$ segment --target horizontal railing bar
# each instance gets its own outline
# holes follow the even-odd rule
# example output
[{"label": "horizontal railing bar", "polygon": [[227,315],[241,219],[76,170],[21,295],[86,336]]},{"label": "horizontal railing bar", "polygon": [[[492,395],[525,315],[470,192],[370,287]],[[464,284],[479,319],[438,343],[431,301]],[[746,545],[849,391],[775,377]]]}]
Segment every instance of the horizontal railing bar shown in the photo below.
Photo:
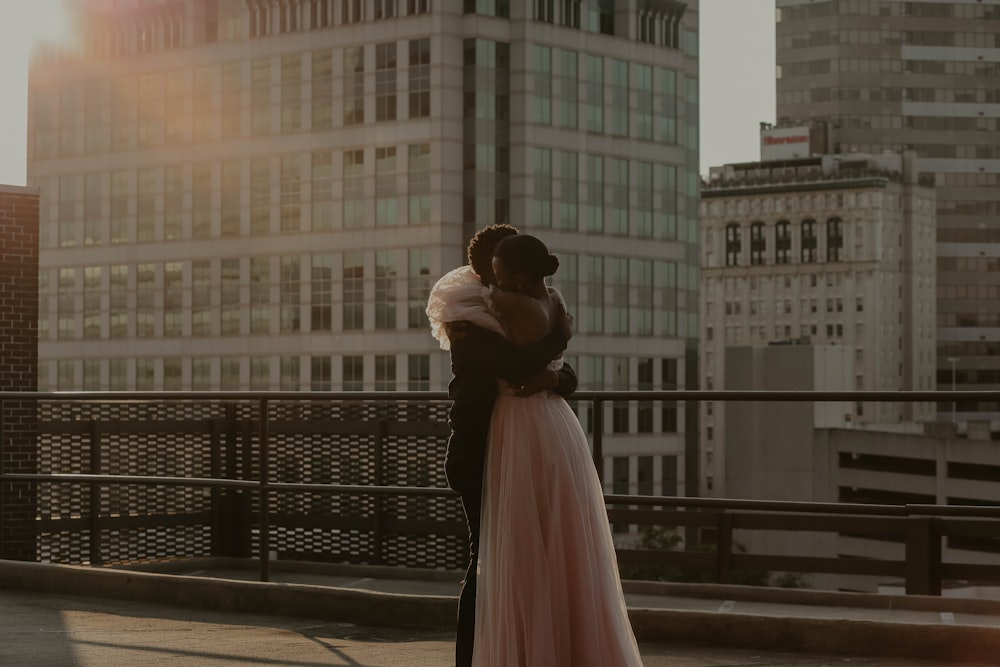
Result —
[{"label": "horizontal railing bar", "polygon": [[270,482],[266,487],[272,491],[305,491],[357,495],[381,495],[457,497],[457,493],[448,487],[416,487],[351,485],[308,483],[292,483]]},{"label": "horizontal railing bar", "polygon": [[1000,518],[1000,506],[943,505],[912,504],[907,506],[911,515],[917,515],[934,516],[947,517],[952,516],[975,517]]},{"label": "horizontal railing bar", "polygon": [[903,516],[907,514],[906,505],[886,505],[793,501],[784,501],[687,497],[671,497],[635,496],[607,494],[604,500],[610,505],[625,505],[690,507],[709,510],[716,509],[780,511],[789,512],[806,512],[836,514],[858,514],[867,515],[878,514]]},{"label": "horizontal railing bar", "polygon": [[[79,401],[100,402],[197,401],[215,401],[224,402],[261,400],[309,402],[320,401],[342,402],[353,401],[396,403],[403,401],[427,402],[448,400],[447,391],[389,391],[333,392],[311,391],[307,392],[277,391],[252,392],[247,391],[95,391],[22,392],[2,391],[0,401],[13,400]],[[805,391],[783,390],[665,390],[578,391],[571,396],[571,400],[652,400],[775,401],[798,402],[827,401],[910,402],[965,401],[1000,401],[1000,390],[914,391]]]},{"label": "horizontal railing bar", "polygon": [[[220,478],[207,478],[155,476],[105,475],[81,474],[50,474],[4,473],[0,478],[6,480],[92,484],[141,485],[154,485],[260,489],[260,480],[239,480]],[[272,491],[307,491],[339,494],[366,495],[435,496],[449,497],[458,495],[452,489],[445,487],[416,487],[352,485],[309,483],[269,483],[265,486]]]},{"label": "horizontal railing bar", "polygon": [[[710,510],[730,510],[739,511],[762,510],[776,512],[808,512],[832,515],[879,515],[902,516],[925,515],[937,509],[947,516],[980,516],[1000,518],[1000,508],[975,506],[887,505],[790,501],[781,501],[687,497],[636,496],[605,494],[605,501],[626,522],[629,510],[618,505],[677,507],[685,507]],[[0,473],[0,479],[19,481],[145,485],[191,486],[229,488],[259,488],[260,480],[242,480],[219,478],[148,476],[71,473],[56,474]],[[421,487],[329,484],[315,483],[276,483],[266,484],[271,491],[307,491],[327,493],[363,495],[438,496],[446,497],[457,495],[448,487]]]},{"label": "horizontal railing bar", "polygon": [[9,480],[45,482],[56,482],[86,484],[183,486],[196,487],[241,488],[259,488],[259,482],[251,480],[240,480],[219,478],[174,477],[166,476],[99,475],[80,473],[46,474],[10,473],[0,474],[0,479]]},{"label": "horizontal railing bar", "polygon": [[731,556],[733,569],[808,572],[828,574],[875,575],[904,577],[906,563],[902,560],[823,557],[735,553]]}]

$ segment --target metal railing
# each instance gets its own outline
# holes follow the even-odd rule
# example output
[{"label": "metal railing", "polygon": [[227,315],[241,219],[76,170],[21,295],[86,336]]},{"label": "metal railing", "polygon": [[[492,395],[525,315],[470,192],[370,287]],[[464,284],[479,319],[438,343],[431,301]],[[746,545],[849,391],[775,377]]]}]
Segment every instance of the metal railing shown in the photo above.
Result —
[{"label": "metal railing", "polygon": [[[87,508],[70,521],[87,524],[90,564],[101,564],[101,531],[111,525],[143,526],[143,516],[120,520],[102,515],[102,490],[129,486],[203,488],[213,493],[212,515],[217,515],[215,502],[224,491],[253,495],[256,503],[257,556],[261,581],[269,581],[275,497],[300,497],[308,494],[371,499],[373,511],[362,517],[335,517],[321,525],[335,529],[368,530],[373,547],[366,558],[379,563],[387,532],[462,535],[462,521],[394,517],[387,514],[382,504],[389,498],[454,498],[454,492],[444,487],[385,484],[385,442],[388,437],[446,438],[448,425],[440,419],[425,421],[378,419],[362,422],[373,443],[373,484],[291,482],[274,479],[272,442],[277,432],[289,437],[304,433],[343,434],[349,430],[340,420],[319,420],[300,425],[272,418],[275,405],[328,403],[397,406],[447,402],[444,392],[359,392],[325,393],[273,392],[0,392],[0,486],[12,483],[67,485],[88,488]],[[609,518],[614,524],[709,529],[715,538],[712,551],[667,551],[624,548],[618,551],[621,564],[673,566],[707,571],[720,583],[732,582],[735,571],[749,569],[897,577],[906,581],[906,593],[940,594],[942,580],[966,579],[1000,583],[1000,565],[942,562],[941,540],[950,537],[1000,537],[1000,507],[911,504],[887,505],[608,495]],[[219,448],[212,447],[212,476],[113,474],[102,470],[101,438],[108,433],[143,433],[176,434],[183,419],[109,425],[81,415],[74,420],[38,421],[39,433],[74,432],[89,437],[89,472],[14,473],[7,470],[5,414],[7,404],[149,405],[171,403],[253,406],[253,416],[221,426],[217,418],[199,426],[189,422],[181,431],[202,433],[207,427],[214,442],[241,432],[254,447],[255,462],[242,466],[240,477],[223,475]],[[579,404],[589,403],[593,412],[592,446],[595,463],[604,461],[604,405],[621,401],[777,401],[800,402],[841,401],[946,402],[954,400],[1000,401],[1000,391],[960,392],[805,392],[783,391],[580,391],[573,398]],[[746,530],[827,532],[894,540],[905,545],[903,559],[849,559],[830,557],[748,554],[734,548],[733,532]],[[213,531],[227,519],[215,516]],[[248,450],[237,454],[248,461]]]}]

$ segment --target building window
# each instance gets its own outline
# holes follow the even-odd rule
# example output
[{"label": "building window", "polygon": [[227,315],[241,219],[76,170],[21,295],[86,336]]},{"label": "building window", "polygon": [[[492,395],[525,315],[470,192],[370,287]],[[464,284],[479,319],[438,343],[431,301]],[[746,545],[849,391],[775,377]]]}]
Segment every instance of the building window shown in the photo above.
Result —
[{"label": "building window", "polygon": [[396,388],[396,359],[395,355],[375,355],[375,385],[374,387],[376,391],[394,391]]},{"label": "building window", "polygon": [[240,259],[222,259],[221,264],[221,302],[220,306],[221,326],[221,334],[226,335],[235,335],[241,333],[241,299],[240,294],[241,290]]},{"label": "building window", "polygon": [[397,152],[395,147],[375,148],[375,226],[399,225],[396,186],[397,178]]},{"label": "building window", "polygon": [[260,58],[252,62],[251,67],[251,133],[256,136],[270,134],[271,130],[271,58]]},{"label": "building window", "polygon": [[300,387],[299,383],[300,379],[300,358],[296,356],[291,357],[284,357],[280,358],[280,368],[279,389],[286,391],[297,391]]},{"label": "building window", "polygon": [[270,257],[253,257],[250,261],[250,333],[269,333],[271,316],[270,309]]},{"label": "building window", "polygon": [[[675,433],[678,429],[678,410],[676,401],[663,401],[661,407],[661,432],[666,433]],[[678,364],[676,359],[661,359],[661,390],[666,391],[675,390],[678,388],[677,381],[677,368]]]},{"label": "building window", "polygon": [[430,143],[421,144],[413,144],[408,147],[408,163],[407,167],[408,187],[408,223],[413,225],[430,222],[430,176],[431,172]]},{"label": "building window", "polygon": [[[630,410],[628,401],[613,401],[612,406],[612,433],[630,433]],[[629,357],[618,357],[612,359],[613,373],[613,390],[630,390]]]},{"label": "building window", "polygon": [[585,96],[584,105],[585,127],[586,131],[604,133],[604,60],[601,56],[585,55]]},{"label": "building window", "polygon": [[784,220],[778,222],[775,227],[775,236],[776,264],[789,264],[791,253],[791,241],[790,226],[789,222]]},{"label": "building window", "polygon": [[359,355],[357,356],[344,356],[342,360],[343,365],[342,374],[342,391],[362,391],[364,386],[363,357]]},{"label": "building window", "polygon": [[281,257],[281,268],[279,294],[280,298],[280,332],[296,332],[300,330],[300,311],[301,277],[300,260],[298,256]]},{"label": "building window", "polygon": [[282,156],[281,160],[280,189],[280,228],[282,232],[292,232],[299,231],[301,227],[301,177],[298,154]]},{"label": "building window", "polygon": [[330,357],[324,356],[322,357],[312,357],[310,361],[310,368],[311,372],[310,387],[311,391],[330,391],[332,388],[332,365]]},{"label": "building window", "polygon": [[[355,47],[344,50],[344,80],[343,85],[344,125],[360,124],[364,122],[364,66],[363,47]],[[344,7],[345,11],[351,2],[345,2]]]},{"label": "building window", "polygon": [[535,0],[535,6],[534,19],[540,21],[550,23],[554,23],[554,4],[555,0]]},{"label": "building window", "polygon": [[365,4],[364,0],[343,0],[342,7],[342,23],[348,24],[364,21],[364,14]]},{"label": "building window", "polygon": [[552,150],[545,148],[530,148],[531,156],[529,169],[533,170],[531,181],[533,185],[533,195],[529,202],[529,219],[533,226],[544,227],[552,227]]},{"label": "building window", "polygon": [[343,313],[343,330],[358,330],[363,329],[364,294],[363,283],[364,279],[363,254],[359,252],[353,252],[344,254],[343,279],[343,299],[342,303]]},{"label": "building window", "polygon": [[192,362],[191,389],[195,391],[206,391],[212,388],[211,382],[212,378],[212,359],[194,359]]},{"label": "building window", "polygon": [[141,338],[146,337],[153,337],[155,333],[155,289],[156,265],[149,263],[137,265],[136,306],[136,336]]},{"label": "building window", "polygon": [[270,173],[271,167],[269,158],[259,158],[251,160],[250,197],[250,231],[252,235],[266,235],[270,233],[271,193]]},{"label": "building window", "polygon": [[600,256],[588,256],[582,256],[581,269],[581,284],[583,295],[581,299],[579,325],[582,333],[604,333],[604,309],[605,305],[604,290],[604,258]]},{"label": "building window", "polygon": [[636,298],[634,303],[630,305],[630,319],[632,323],[632,330],[636,335],[645,336],[651,336],[654,332],[654,314],[655,310],[653,274],[653,264],[652,260],[631,259],[630,266],[634,290]]},{"label": "building window", "polygon": [[557,113],[555,121],[558,126],[575,129],[578,125],[578,99],[579,95],[578,86],[578,54],[573,51],[556,49],[556,61],[559,67],[559,71],[556,80],[558,87],[556,94]]},{"label": "building window", "polygon": [[661,457],[661,495],[666,496],[677,496],[677,456],[665,456]]},{"label": "building window", "polygon": [[607,309],[610,321],[610,334],[628,335],[629,331],[629,263],[627,258],[607,257],[605,261],[606,276],[611,293]]},{"label": "building window", "polygon": [[552,48],[546,46],[534,45],[532,49],[533,59],[533,78],[534,88],[532,97],[533,111],[532,121],[539,124],[548,125],[552,123]]},{"label": "building window", "polygon": [[629,62],[621,60],[611,59],[610,64],[612,77],[609,83],[610,93],[609,97],[610,107],[609,120],[611,133],[617,136],[628,136],[629,130]]},{"label": "building window", "polygon": [[[333,86],[332,55],[329,51],[312,53],[312,72],[310,80],[312,88],[311,102],[312,108],[312,129],[328,129],[332,127]],[[355,83],[352,78],[351,83]]]},{"label": "building window", "polygon": [[843,226],[840,218],[829,218],[826,224],[827,257],[826,258],[827,262],[838,262],[842,260],[843,236]]},{"label": "building window", "polygon": [[430,116],[430,40],[426,38],[417,40],[410,40],[409,45],[409,118],[424,118]]},{"label": "building window", "polygon": [[223,357],[220,361],[220,389],[225,390],[236,390],[240,389],[241,379],[241,365],[240,358],[234,357]]},{"label": "building window", "polygon": [[390,121],[396,119],[396,105],[397,101],[396,92],[397,83],[396,62],[396,42],[376,44],[376,92],[375,99],[376,121]]},{"label": "building window", "polygon": [[725,232],[726,254],[726,266],[738,266],[740,262],[740,256],[742,251],[741,240],[741,230],[739,224],[735,223],[726,224]]},{"label": "building window", "polygon": [[345,151],[343,155],[343,223],[345,228],[354,228],[363,226],[365,221],[364,178],[364,153],[362,149]]},{"label": "building window", "polygon": [[249,388],[252,390],[267,390],[271,389],[270,382],[270,358],[266,357],[251,357],[250,362],[250,377]]},{"label": "building window", "polygon": [[[128,304],[129,284],[128,265],[111,265],[110,270],[109,295],[110,316],[109,333],[110,338],[123,338],[127,336],[128,330],[128,317],[129,311]],[[62,281],[62,269],[60,269],[60,288]],[[63,299],[63,294],[60,290],[59,301]]]},{"label": "building window", "polygon": [[430,387],[430,356],[426,354],[408,355],[408,391],[429,391]]},{"label": "building window", "polygon": [[555,175],[553,185],[555,189],[556,205],[555,223],[558,228],[563,229],[576,230],[579,224],[578,216],[579,198],[579,178],[578,157],[577,153],[556,151],[559,173]]},{"label": "building window", "polygon": [[[654,390],[653,377],[654,359],[639,359],[637,367],[637,391]],[[653,433],[653,401],[639,401],[637,408],[637,433]]]},{"label": "building window", "polygon": [[583,224],[582,230],[588,232],[602,232],[604,228],[604,196],[605,190],[604,161],[602,156],[586,155],[584,161],[585,172],[584,177],[584,194],[582,210]]},{"label": "building window", "polygon": [[311,155],[311,230],[316,231],[331,230],[333,221],[332,186],[332,157],[329,151],[316,152]]},{"label": "building window", "polygon": [[87,339],[96,339],[101,337],[102,311],[101,307],[102,283],[102,266],[89,266],[84,268],[83,320],[83,337]]},{"label": "building window", "polygon": [[375,0],[374,17],[375,20],[393,18],[397,16],[396,0]]},{"label": "building window", "polygon": [[242,189],[241,176],[242,166],[240,161],[233,160],[222,162],[222,181],[220,211],[220,235],[227,237],[239,236],[241,232],[241,204],[240,200]]},{"label": "building window", "polygon": [[[174,337],[181,336],[183,332],[183,265],[179,262],[166,262],[164,266],[163,293],[163,335]],[[87,314],[85,297],[84,334],[87,338]],[[85,271],[85,291],[88,286],[86,282],[89,277],[86,272],[90,270],[89,266]]]},{"label": "building window", "polygon": [[[301,54],[295,54],[282,56],[281,63],[281,132],[291,132],[301,129],[301,99],[302,93]],[[297,7],[288,7],[289,10],[295,10]]]},{"label": "building window", "polygon": [[430,254],[428,249],[410,249],[408,259],[408,329],[423,329],[429,326],[426,311],[427,298],[431,287],[430,270]]},{"label": "building window", "polygon": [[628,159],[608,158],[608,184],[611,196],[606,213],[605,226],[608,233],[623,236],[629,234],[629,195],[630,191],[629,168],[629,163]]},{"label": "building window", "polygon": [[397,273],[397,260],[395,251],[375,251],[375,301],[374,305],[375,313],[375,329],[396,329],[396,295]]},{"label": "building window", "polygon": [[801,222],[801,263],[815,263],[817,259],[817,249],[816,226],[815,220],[809,219]]},{"label": "building window", "polygon": [[765,265],[766,255],[766,241],[764,229],[764,224],[761,222],[756,222],[751,225],[750,243],[751,265]]},{"label": "building window", "polygon": [[635,88],[637,104],[636,108],[635,123],[633,127],[633,136],[650,141],[653,141],[655,109],[654,104],[653,81],[653,68],[647,65],[636,65],[636,75]]},{"label": "building window", "polygon": [[311,331],[332,331],[332,294],[333,286],[332,255],[326,254],[324,255],[312,255],[311,260]]}]

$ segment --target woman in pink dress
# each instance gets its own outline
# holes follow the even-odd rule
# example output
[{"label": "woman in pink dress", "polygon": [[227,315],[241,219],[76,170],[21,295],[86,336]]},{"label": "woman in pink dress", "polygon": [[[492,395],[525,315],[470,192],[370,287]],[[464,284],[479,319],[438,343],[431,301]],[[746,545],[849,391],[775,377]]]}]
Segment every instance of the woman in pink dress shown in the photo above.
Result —
[{"label": "woman in pink dress", "polygon": [[[627,614],[602,488],[594,467],[590,446],[575,414],[562,397],[546,392],[525,397],[516,396],[516,388],[502,387],[492,415],[484,485],[476,619],[474,664],[478,667],[641,667],[641,659]],[[558,269],[558,260],[538,238],[523,234],[504,239],[496,249],[493,262],[498,286],[485,297],[507,336],[516,344],[527,344],[549,333],[565,307],[559,294],[543,282]]]}]

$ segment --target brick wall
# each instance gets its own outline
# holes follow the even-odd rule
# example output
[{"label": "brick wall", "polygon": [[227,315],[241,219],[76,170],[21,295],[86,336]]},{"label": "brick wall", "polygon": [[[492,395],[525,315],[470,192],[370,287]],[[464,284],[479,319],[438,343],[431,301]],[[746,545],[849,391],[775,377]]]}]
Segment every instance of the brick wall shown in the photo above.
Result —
[{"label": "brick wall", "polygon": [[[37,391],[38,359],[38,250],[39,194],[33,189],[0,185],[0,392]],[[31,483],[12,482],[0,484],[0,558],[21,560],[36,560],[36,536],[35,532],[36,500],[35,485]],[[5,401],[2,407],[3,429],[2,469],[8,473],[32,473],[37,471],[37,427],[34,401]]]}]

